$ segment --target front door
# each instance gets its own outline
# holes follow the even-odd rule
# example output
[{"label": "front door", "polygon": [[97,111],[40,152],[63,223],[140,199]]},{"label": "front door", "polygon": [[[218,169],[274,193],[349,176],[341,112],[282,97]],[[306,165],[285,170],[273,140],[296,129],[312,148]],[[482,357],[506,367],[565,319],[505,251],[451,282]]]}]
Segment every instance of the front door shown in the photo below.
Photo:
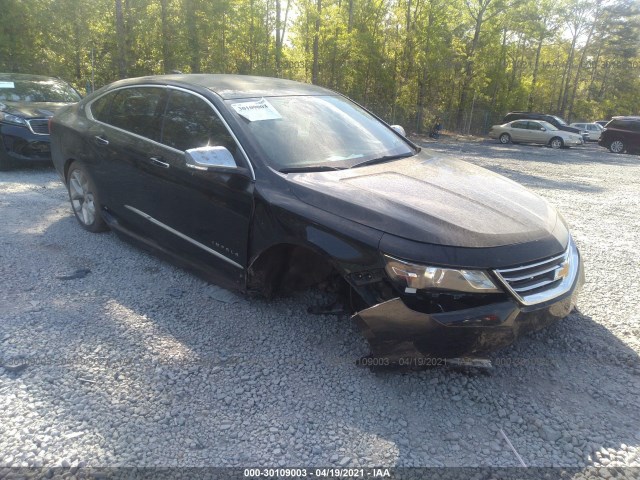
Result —
[{"label": "front door", "polygon": [[543,126],[539,122],[535,121],[528,121],[528,128],[527,130],[529,141],[536,143],[546,144],[548,136],[547,132],[543,130]]},{"label": "front door", "polygon": [[206,146],[223,146],[229,149],[238,165],[247,168],[247,160],[210,102],[200,95],[184,90],[169,87],[169,94],[162,124],[158,150],[150,161],[140,164],[140,173],[146,192],[145,201],[126,207],[143,219],[157,241],[169,250],[177,253],[193,266],[203,268],[219,282],[240,288],[244,287],[250,221],[253,208],[253,179],[242,173],[223,173],[189,168],[185,161],[184,150]]}]

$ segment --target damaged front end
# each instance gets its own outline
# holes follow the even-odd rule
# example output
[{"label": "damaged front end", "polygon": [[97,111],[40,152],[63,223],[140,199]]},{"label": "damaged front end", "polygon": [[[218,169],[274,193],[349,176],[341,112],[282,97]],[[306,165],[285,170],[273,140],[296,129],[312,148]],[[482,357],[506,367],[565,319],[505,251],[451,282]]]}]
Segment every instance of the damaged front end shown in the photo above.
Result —
[{"label": "damaged front end", "polygon": [[[386,278],[355,286],[363,298],[381,297],[380,292],[386,292],[382,301],[356,313],[353,317],[370,345],[372,358],[384,358],[394,363],[410,358],[448,359],[466,357],[480,357],[514,342],[519,336],[545,327],[567,316],[575,306],[577,295],[584,281],[584,271],[577,248],[571,241],[563,254],[516,267],[484,272],[421,266],[387,257]],[[393,287],[380,287],[380,281]]]}]

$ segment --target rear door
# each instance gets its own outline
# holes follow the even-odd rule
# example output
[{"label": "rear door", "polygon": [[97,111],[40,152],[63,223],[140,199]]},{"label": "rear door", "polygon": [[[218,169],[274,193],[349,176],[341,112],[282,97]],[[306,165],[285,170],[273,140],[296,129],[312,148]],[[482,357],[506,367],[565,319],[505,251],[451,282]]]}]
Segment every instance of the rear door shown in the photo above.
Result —
[{"label": "rear door", "polygon": [[631,149],[636,150],[640,148],[640,121],[634,120],[629,121],[629,128],[630,132],[628,136],[628,145]]},{"label": "rear door", "polygon": [[529,141],[527,133],[527,121],[523,120],[519,120],[521,121],[516,121],[511,124],[511,129],[510,133],[513,141],[520,141],[525,142]]},{"label": "rear door", "polygon": [[89,129],[89,139],[98,160],[93,168],[98,171],[93,177],[106,207],[120,219],[125,221],[128,228],[139,233],[144,233],[144,226],[140,221],[125,205],[141,205],[146,201],[148,192],[141,176],[141,169],[157,152],[160,146],[157,142],[160,136],[161,117],[165,107],[167,88],[156,86],[138,86],[120,89],[106,95],[102,104],[97,100],[90,106],[95,122]]}]

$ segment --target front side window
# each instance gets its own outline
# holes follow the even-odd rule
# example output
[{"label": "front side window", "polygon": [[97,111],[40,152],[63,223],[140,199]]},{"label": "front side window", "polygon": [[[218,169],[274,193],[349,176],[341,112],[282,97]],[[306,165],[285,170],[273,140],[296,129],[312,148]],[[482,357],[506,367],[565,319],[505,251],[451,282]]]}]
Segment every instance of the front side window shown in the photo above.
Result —
[{"label": "front side window", "polygon": [[175,90],[170,93],[164,117],[162,131],[162,143],[176,149],[184,151],[189,149],[208,146],[225,146],[232,154],[238,165],[242,163],[236,143],[216,113],[207,102],[200,98],[187,92]]},{"label": "front side window", "polygon": [[159,87],[140,87],[122,89],[115,92],[111,105],[107,123],[127,131],[143,136],[152,140],[158,141],[160,136],[161,119],[166,89]]},{"label": "front side window", "polygon": [[278,170],[305,168],[346,168],[369,162],[416,154],[412,147],[391,129],[356,104],[340,96],[289,96],[258,98],[232,99],[225,101],[249,140],[254,142],[270,166]]},{"label": "front side window", "polygon": [[535,130],[537,131],[542,130],[542,127],[540,123],[533,121],[529,121],[528,124],[528,129],[531,130]]}]

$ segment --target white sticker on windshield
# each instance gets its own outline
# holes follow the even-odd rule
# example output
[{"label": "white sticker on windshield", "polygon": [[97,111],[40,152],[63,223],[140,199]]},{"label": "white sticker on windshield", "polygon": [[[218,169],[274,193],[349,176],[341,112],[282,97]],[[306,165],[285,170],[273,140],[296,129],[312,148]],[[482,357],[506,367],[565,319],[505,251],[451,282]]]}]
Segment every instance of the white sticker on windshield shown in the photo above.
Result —
[{"label": "white sticker on windshield", "polygon": [[15,88],[14,82],[2,81],[0,81],[0,88],[11,89]]},{"label": "white sticker on windshield", "polygon": [[240,115],[250,121],[257,121],[278,119],[282,118],[278,111],[265,99],[263,98],[258,101],[231,104],[231,107]]}]

